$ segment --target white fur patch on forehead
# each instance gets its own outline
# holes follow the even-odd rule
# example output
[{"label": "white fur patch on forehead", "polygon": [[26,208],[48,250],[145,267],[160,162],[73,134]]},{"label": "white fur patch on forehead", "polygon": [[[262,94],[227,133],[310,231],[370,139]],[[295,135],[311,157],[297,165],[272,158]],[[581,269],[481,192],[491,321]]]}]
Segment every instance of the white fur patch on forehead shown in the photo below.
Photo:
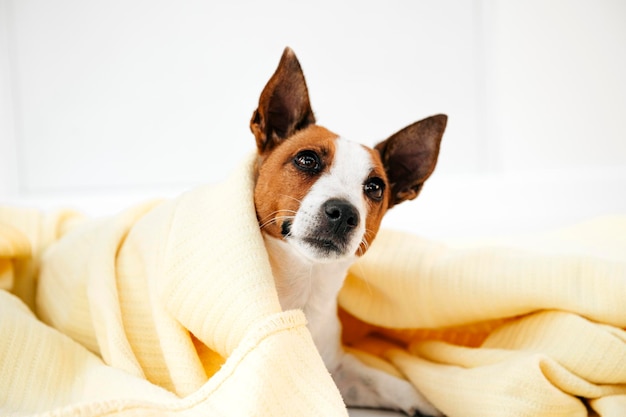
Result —
[{"label": "white fur patch on forehead", "polygon": [[346,247],[343,254],[355,254],[360,245],[365,233],[368,210],[363,190],[364,184],[374,166],[374,162],[370,153],[360,144],[338,137],[335,141],[335,150],[333,156],[333,160],[328,162],[328,169],[318,178],[302,200],[292,225],[290,234],[294,238],[314,236],[319,225],[325,222],[323,207],[327,201],[337,199],[347,201],[358,211],[359,217],[358,225],[347,235]]},{"label": "white fur patch on forehead", "polygon": [[[374,162],[371,156],[361,144],[340,137],[335,140],[336,147],[333,160],[328,170],[313,185],[302,202],[309,210],[319,206],[329,199],[344,199],[353,204],[359,212],[361,219],[366,219],[366,206],[363,193],[363,185],[374,166]],[[365,227],[361,223],[358,227]]]},{"label": "white fur patch on forehead", "polygon": [[319,179],[316,185],[323,181],[329,192],[333,193],[331,197],[343,197],[358,207],[363,204],[363,184],[371,171],[374,163],[371,156],[362,145],[340,137],[336,139],[336,151],[329,172],[322,177],[328,177]]}]

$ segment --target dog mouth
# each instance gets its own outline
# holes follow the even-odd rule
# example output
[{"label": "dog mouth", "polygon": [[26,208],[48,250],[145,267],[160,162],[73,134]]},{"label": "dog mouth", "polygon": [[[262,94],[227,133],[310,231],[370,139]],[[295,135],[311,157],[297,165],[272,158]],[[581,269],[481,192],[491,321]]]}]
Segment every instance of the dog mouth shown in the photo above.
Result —
[{"label": "dog mouth", "polygon": [[[351,216],[333,216],[337,210],[324,209],[322,216],[318,213],[311,215],[305,211],[300,214],[300,222],[296,225],[296,218],[283,219],[280,225],[280,232],[284,240],[291,243],[306,258],[319,261],[333,261],[341,259],[355,252],[357,248],[353,249],[356,229],[356,225],[352,225],[346,218],[354,218],[358,216],[353,211],[348,210]],[[344,206],[339,209],[347,210]]]},{"label": "dog mouth", "polygon": [[340,255],[344,254],[346,245],[331,239],[326,239],[319,237],[307,237],[301,240],[304,242],[325,254],[331,254]]},{"label": "dog mouth", "polygon": [[[347,248],[347,242],[345,242],[345,237],[337,236],[323,236],[323,233],[312,236],[297,237],[292,234],[292,224],[289,220],[285,220],[281,226],[281,233],[284,239],[298,241],[302,244],[311,249],[321,257],[340,257],[346,254]],[[306,250],[307,253],[311,254],[311,250]]]}]

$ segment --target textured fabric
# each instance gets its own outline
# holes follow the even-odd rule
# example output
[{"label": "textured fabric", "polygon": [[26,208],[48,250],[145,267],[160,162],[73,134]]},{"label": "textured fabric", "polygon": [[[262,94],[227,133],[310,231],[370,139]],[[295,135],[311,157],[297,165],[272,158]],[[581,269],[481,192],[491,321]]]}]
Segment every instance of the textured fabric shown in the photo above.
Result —
[{"label": "textured fabric", "polygon": [[[252,203],[252,158],[225,183],[197,188],[173,200],[148,202],[109,218],[87,219],[74,212],[44,213],[27,209],[0,208],[0,415],[163,416],[347,416],[345,407],[311,340],[301,311],[281,312]],[[382,230],[366,255],[351,270],[339,298],[346,345],[366,362],[411,381],[448,416],[587,416],[587,405],[603,417],[626,416],[626,216],[603,219],[547,235],[519,237],[507,240],[445,243],[426,240],[406,233]]]},{"label": "textured fabric", "polygon": [[484,416],[588,416],[586,404],[603,417],[626,416],[626,304],[626,216],[613,216],[590,221],[567,229],[541,235],[449,245],[425,240],[405,233],[385,231],[380,234],[365,257],[353,267],[340,296],[346,330],[346,342],[396,366],[445,414],[459,417]]},{"label": "textured fabric", "polygon": [[252,201],[252,158],[228,180],[219,185],[197,188],[172,201],[150,202],[108,218],[87,220],[69,211],[50,215],[26,209],[0,208],[0,287],[0,356],[0,416],[38,414],[100,416],[162,415],[201,416],[348,416],[345,406],[313,343],[301,311],[281,312]]}]

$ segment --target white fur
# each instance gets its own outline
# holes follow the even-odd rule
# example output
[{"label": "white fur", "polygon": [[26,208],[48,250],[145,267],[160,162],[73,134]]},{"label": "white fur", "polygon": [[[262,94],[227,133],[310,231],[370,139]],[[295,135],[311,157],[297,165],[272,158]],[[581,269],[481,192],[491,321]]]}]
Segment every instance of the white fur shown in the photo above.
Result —
[{"label": "white fur", "polygon": [[[337,138],[334,159],[329,171],[323,174],[315,183],[301,202],[300,207],[291,227],[291,238],[294,245],[299,248],[304,256],[312,254],[317,258],[319,254],[316,248],[298,239],[313,232],[317,226],[317,216],[323,203],[330,199],[343,199],[348,201],[358,210],[361,221],[354,232],[346,253],[355,254],[365,231],[366,206],[363,194],[363,184],[373,167],[373,162],[368,152],[360,145],[342,138]],[[328,261],[336,260],[332,257]]]},{"label": "white fur", "polygon": [[[365,231],[365,220],[368,214],[363,189],[363,185],[374,165],[370,155],[361,145],[339,138],[336,143],[334,160],[329,170],[320,177],[305,196],[296,214],[288,238],[278,240],[268,235],[264,237],[282,309],[302,309],[307,317],[309,330],[326,366],[331,373],[348,405],[397,409],[411,415],[418,411],[432,415],[441,415],[410,383],[365,365],[353,356],[344,352],[341,345],[341,326],[337,316],[337,296],[343,284],[348,268],[357,259],[355,255]],[[328,200],[337,198],[349,201],[359,212],[360,220],[344,253],[322,258],[319,249],[303,241],[303,237],[315,232],[319,219],[321,206]]]},{"label": "white fur", "polygon": [[[367,215],[363,194],[363,184],[374,164],[368,152],[359,145],[339,137],[336,141],[335,157],[329,171],[321,176],[311,188],[303,200],[293,222],[288,240],[273,238],[265,235],[265,239],[282,309],[302,309],[307,317],[309,330],[328,368],[336,366],[341,356],[340,334],[341,330],[336,313],[336,301],[337,295],[343,284],[348,268],[356,259],[356,252],[365,231],[364,220]],[[354,232],[346,253],[334,259],[320,258],[316,248],[301,240],[305,236],[315,232],[320,208],[326,200],[338,198],[347,200],[358,210],[361,221]]]},{"label": "white fur", "polygon": [[281,306],[284,310],[297,309],[302,309],[307,318],[308,326],[316,346],[329,370],[337,366],[341,359],[342,353],[340,342],[341,329],[337,316],[336,307],[336,297],[343,283],[347,269],[352,261],[348,260],[331,263],[322,263],[303,258],[299,251],[287,242],[265,235],[265,241],[273,271]]}]

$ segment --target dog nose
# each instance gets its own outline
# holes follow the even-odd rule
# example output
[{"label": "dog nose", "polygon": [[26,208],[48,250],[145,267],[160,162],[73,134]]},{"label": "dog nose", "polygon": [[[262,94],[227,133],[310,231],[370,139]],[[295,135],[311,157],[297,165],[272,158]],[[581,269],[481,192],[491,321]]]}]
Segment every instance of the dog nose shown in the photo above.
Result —
[{"label": "dog nose", "polygon": [[323,208],[330,225],[336,233],[345,233],[358,226],[359,222],[359,214],[355,207],[352,204],[345,200],[337,199],[330,199],[324,204]]}]

